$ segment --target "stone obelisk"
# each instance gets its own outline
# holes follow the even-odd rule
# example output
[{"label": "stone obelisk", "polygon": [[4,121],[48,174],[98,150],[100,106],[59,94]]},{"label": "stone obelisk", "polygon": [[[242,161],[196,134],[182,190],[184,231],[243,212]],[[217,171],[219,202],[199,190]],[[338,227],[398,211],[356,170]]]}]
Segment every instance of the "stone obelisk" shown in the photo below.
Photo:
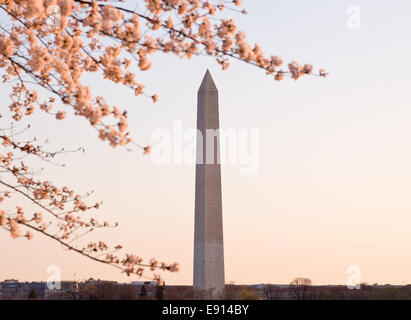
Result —
[{"label": "stone obelisk", "polygon": [[221,175],[219,148],[220,148],[219,135],[219,115],[218,92],[214,82],[208,69],[198,91],[197,120],[197,150],[195,201],[195,226],[194,249],[194,275],[193,284],[195,288],[202,290],[207,290],[215,294],[222,293],[225,284],[224,269],[222,206]]}]

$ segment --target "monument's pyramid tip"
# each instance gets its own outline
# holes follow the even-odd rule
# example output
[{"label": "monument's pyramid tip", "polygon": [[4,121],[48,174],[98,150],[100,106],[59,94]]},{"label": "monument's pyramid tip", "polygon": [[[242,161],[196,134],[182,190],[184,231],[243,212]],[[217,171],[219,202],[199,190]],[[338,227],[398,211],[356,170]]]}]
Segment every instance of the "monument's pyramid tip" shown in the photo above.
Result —
[{"label": "monument's pyramid tip", "polygon": [[207,70],[200,86],[199,91],[217,91],[217,88],[210,73],[208,69]]}]

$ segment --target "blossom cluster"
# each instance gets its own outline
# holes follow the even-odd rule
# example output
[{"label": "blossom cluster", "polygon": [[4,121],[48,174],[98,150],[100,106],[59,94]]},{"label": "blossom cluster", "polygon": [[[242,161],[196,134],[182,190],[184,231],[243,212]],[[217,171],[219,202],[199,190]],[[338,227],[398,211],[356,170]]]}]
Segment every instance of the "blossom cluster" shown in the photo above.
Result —
[{"label": "blossom cluster", "polygon": [[[4,134],[0,135],[1,148],[0,153],[0,207],[8,209],[0,209],[0,228],[8,232],[13,239],[24,237],[28,240],[32,239],[35,233],[41,234],[58,242],[66,249],[72,250],[93,260],[114,266],[128,275],[134,274],[142,277],[145,269],[155,270],[156,269],[174,272],[178,271],[178,264],[153,263],[154,259],[146,263],[135,255],[129,254],[118,255],[123,247],[119,245],[111,247],[103,241],[93,241],[85,244],[79,241],[82,237],[97,229],[117,227],[117,223],[112,224],[106,221],[99,222],[91,213],[92,210],[99,210],[101,202],[87,204],[85,199],[92,194],[81,195],[67,186],[60,187],[47,180],[38,179],[36,173],[25,163],[30,161],[29,157],[35,157],[43,161],[48,161],[67,151],[61,150],[50,153],[44,150],[44,145],[35,140],[29,141],[16,139],[19,135],[13,127],[8,130],[0,130]],[[38,209],[27,209],[20,205],[12,205],[24,199],[28,200]],[[154,279],[158,280],[158,275],[153,275]]]},{"label": "blossom cluster", "polygon": [[[45,113],[60,121],[66,119],[69,114],[85,119],[96,129],[99,138],[113,147],[129,145],[132,139],[128,130],[127,110],[110,104],[104,96],[94,96],[91,87],[84,83],[85,74],[94,74],[114,83],[128,88],[136,96],[146,96],[157,102],[159,98],[157,93],[148,94],[144,84],[138,81],[138,74],[152,68],[151,56],[156,53],[172,54],[182,58],[190,58],[196,55],[212,56],[223,69],[227,69],[232,59],[256,66],[278,81],[283,80],[287,74],[295,81],[304,75],[314,74],[312,65],[303,65],[293,61],[283,68],[283,59],[276,55],[266,55],[259,44],[251,44],[247,41],[245,33],[239,30],[233,18],[224,16],[227,11],[245,14],[241,0],[144,0],[134,9],[125,1],[91,0],[0,0],[0,11],[9,18],[8,23],[0,26],[0,60],[1,80],[12,84],[9,109],[12,120],[18,122],[35,114],[37,110]],[[127,255],[122,259],[115,254],[122,248],[118,245],[112,249],[102,241],[92,242],[82,247],[75,247],[71,242],[98,228],[111,227],[108,222],[99,222],[85,215],[92,209],[99,209],[100,203],[88,205],[83,197],[66,186],[60,187],[47,180],[37,180],[34,172],[22,161],[22,157],[37,157],[48,162],[62,151],[45,152],[43,146],[38,144],[35,138],[29,141],[17,141],[15,135],[0,128],[1,133],[0,170],[0,203],[17,196],[30,200],[40,211],[28,213],[21,205],[12,210],[0,210],[0,227],[8,231],[13,238],[25,237],[30,240],[34,231],[56,240],[65,247],[97,261],[114,265],[126,273],[142,276],[144,269],[178,271],[178,264],[165,264],[153,259],[145,264],[137,255]],[[140,147],[144,155],[150,153],[150,146]],[[316,75],[324,77],[328,74],[322,68]],[[161,281],[161,276],[155,275],[156,280]]]},{"label": "blossom cluster", "polygon": [[[137,81],[136,70],[145,71],[151,68],[150,56],[156,52],[171,53],[183,58],[190,58],[194,55],[205,54],[214,57],[224,70],[228,67],[231,59],[237,59],[256,66],[262,69],[279,81],[288,74],[296,80],[305,74],[312,74],[313,67],[309,65],[300,66],[297,62],[289,63],[287,69],[280,69],[284,61],[276,55],[266,56],[259,44],[252,45],[247,42],[245,33],[238,29],[233,18],[220,17],[227,8],[245,14],[245,10],[235,9],[242,5],[240,0],[228,1],[181,0],[145,0],[141,9],[131,10],[120,1],[114,4],[105,0],[0,0],[0,8],[9,15],[13,26],[3,30],[0,36],[0,67],[7,71],[3,77],[4,81],[20,80],[14,87],[12,94],[13,101],[10,107],[16,121],[26,116],[32,115],[37,108],[53,115],[58,120],[63,120],[70,109],[74,114],[85,118],[98,130],[100,139],[108,141],[111,146],[125,145],[130,143],[131,139],[127,130],[127,112],[118,110],[117,106],[109,106],[102,97],[93,97],[90,87],[83,84],[82,79],[85,73],[102,72],[104,79],[129,87],[136,96],[143,95],[150,96],[155,103],[158,99],[158,94],[146,95],[145,86]],[[48,90],[53,100],[39,101],[37,92],[27,88],[30,81]],[[57,110],[53,107],[55,98],[59,98],[64,106]],[[58,15],[58,23],[50,23],[50,15]],[[322,69],[318,75],[327,76],[326,72]],[[57,12],[48,9],[58,7]]]}]

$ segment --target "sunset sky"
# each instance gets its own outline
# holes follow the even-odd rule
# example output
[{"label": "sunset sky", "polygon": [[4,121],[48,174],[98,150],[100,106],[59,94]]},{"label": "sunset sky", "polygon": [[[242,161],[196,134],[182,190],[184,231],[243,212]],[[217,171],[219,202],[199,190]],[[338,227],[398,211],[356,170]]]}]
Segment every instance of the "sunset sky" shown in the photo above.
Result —
[{"label": "sunset sky", "polygon": [[[154,55],[152,70],[139,74],[148,91],[159,93],[159,103],[153,104],[148,98],[136,97],[128,90],[96,77],[87,78],[95,95],[104,95],[109,103],[128,109],[130,129],[136,142],[142,145],[152,144],[151,134],[159,128],[172,129],[176,121],[182,121],[185,130],[196,126],[196,94],[205,71],[209,69],[219,90],[221,128],[256,129],[260,134],[259,170],[256,175],[242,176],[239,165],[222,165],[225,268],[226,281],[238,284],[261,283],[288,283],[296,276],[308,277],[316,284],[346,284],[348,266],[355,265],[361,268],[361,282],[401,284],[411,283],[411,80],[410,1],[354,0],[348,1],[244,0],[247,16],[235,15],[239,28],[246,32],[249,41],[259,43],[266,54],[280,55],[287,62],[294,60],[313,64],[315,69],[324,68],[331,73],[328,78],[304,77],[296,82],[290,79],[278,83],[257,68],[233,60],[228,71],[223,71],[212,58],[195,57],[188,61],[162,54]],[[60,160],[66,167],[42,164],[48,171],[41,177],[83,192],[94,190],[91,200],[105,201],[98,213],[102,220],[119,221],[119,228],[96,232],[94,238],[124,245],[125,249],[146,259],[153,257],[169,262],[180,262],[181,272],[163,275],[167,284],[192,284],[195,169],[193,165],[157,165],[147,156],[121,149],[113,149],[98,139],[96,133],[84,119],[56,121],[38,112],[31,120],[33,133],[42,138],[49,138],[52,146],[72,149],[83,146],[87,152],[63,155]],[[0,279],[47,280],[47,266],[59,265],[64,280],[96,278],[129,282],[140,279],[120,274],[117,270],[64,250],[57,244],[39,235],[32,240],[12,239],[8,233],[0,231]],[[351,4],[361,7],[361,30],[350,30],[347,26],[347,9]],[[9,86],[1,84],[2,110],[8,107]]]}]

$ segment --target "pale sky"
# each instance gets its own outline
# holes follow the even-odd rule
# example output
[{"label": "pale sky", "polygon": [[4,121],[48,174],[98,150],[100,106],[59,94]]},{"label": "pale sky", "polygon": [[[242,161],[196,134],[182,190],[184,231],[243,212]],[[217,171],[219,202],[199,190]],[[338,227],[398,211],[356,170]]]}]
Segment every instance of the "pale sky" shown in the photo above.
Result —
[{"label": "pale sky", "polygon": [[[91,77],[93,94],[106,96],[108,102],[128,109],[130,126],[135,140],[143,145],[150,144],[151,133],[160,128],[172,129],[175,121],[183,121],[184,128],[194,128],[196,119],[196,94],[205,71],[209,68],[220,92],[220,124],[222,128],[258,129],[260,133],[260,169],[255,176],[242,176],[238,166],[226,165],[222,166],[225,267],[226,280],[238,283],[287,283],[297,276],[309,277],[316,284],[346,284],[347,266],[360,266],[362,282],[400,284],[411,283],[411,125],[411,97],[409,88],[411,82],[410,1],[353,0],[345,1],[260,0],[243,2],[249,14],[236,19],[240,28],[247,33],[249,42],[258,42],[267,54],[281,55],[286,61],[295,60],[329,70],[330,76],[326,79],[304,77],[297,82],[288,79],[278,84],[257,68],[233,61],[228,71],[222,71],[210,57],[196,57],[189,61],[165,55],[154,56],[152,70],[140,74],[149,91],[159,93],[160,101],[153,105],[149,99],[135,97],[126,89]],[[154,165],[150,158],[110,147],[97,139],[95,131],[83,120],[57,122],[39,113],[33,120],[33,131],[40,137],[49,137],[53,145],[69,148],[84,146],[87,153],[75,153],[62,158],[66,168],[47,166],[49,176],[56,184],[68,185],[80,191],[94,190],[93,199],[105,201],[99,213],[104,219],[120,222],[120,227],[99,233],[97,238],[124,245],[127,250],[148,259],[154,257],[169,262],[180,261],[181,271],[176,274],[164,274],[167,284],[192,284],[195,167],[187,165]],[[0,232],[0,279],[46,280],[48,265],[60,265],[63,279],[84,279],[89,277],[122,281],[139,280],[119,274],[117,270],[63,250],[55,243],[38,235],[30,242],[24,239],[14,240],[5,232]],[[347,29],[347,7],[357,4],[361,9],[361,30]],[[7,107],[8,87],[0,86],[3,108]]]}]

